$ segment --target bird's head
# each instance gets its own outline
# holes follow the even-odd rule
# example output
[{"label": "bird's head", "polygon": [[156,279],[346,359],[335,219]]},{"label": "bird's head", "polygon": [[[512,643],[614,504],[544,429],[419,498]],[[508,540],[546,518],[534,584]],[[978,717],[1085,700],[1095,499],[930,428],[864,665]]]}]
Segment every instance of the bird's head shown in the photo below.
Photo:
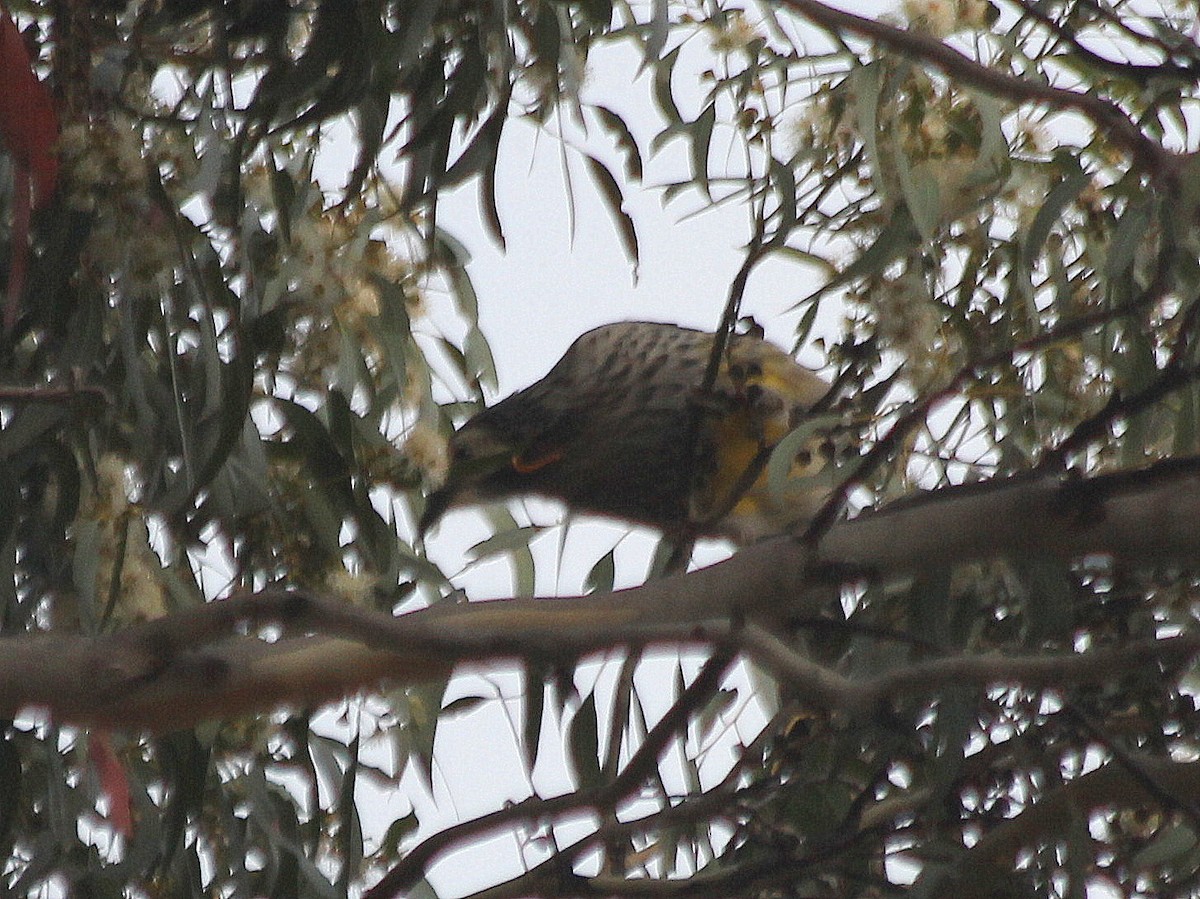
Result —
[{"label": "bird's head", "polygon": [[425,508],[418,523],[418,536],[423,536],[446,512],[455,507],[502,499],[524,493],[537,492],[549,467],[563,457],[558,445],[547,441],[547,431],[540,416],[524,403],[512,403],[517,397],[510,398],[477,414],[456,431],[449,441],[450,464],[444,484],[427,496]]}]

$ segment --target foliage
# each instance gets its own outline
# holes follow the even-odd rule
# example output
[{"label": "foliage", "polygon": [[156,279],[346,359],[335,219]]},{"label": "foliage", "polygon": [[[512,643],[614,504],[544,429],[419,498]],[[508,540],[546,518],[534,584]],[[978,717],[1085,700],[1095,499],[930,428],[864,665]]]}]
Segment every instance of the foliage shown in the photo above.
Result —
[{"label": "foliage", "polygon": [[[444,437],[495,380],[463,246],[437,223],[440,195],[476,181],[487,228],[504,241],[494,179],[505,127],[518,118],[550,128],[599,125],[624,166],[584,159],[634,260],[638,236],[621,203],[639,185],[643,156],[680,141],[691,169],[662,193],[689,208],[739,204],[751,221],[745,272],[769,257],[818,271],[824,286],[803,301],[802,343],[822,307],[844,303],[843,327],[821,337],[841,404],[864,443],[840,468],[842,499],[881,504],[922,489],[1038,471],[1119,472],[1198,452],[1197,323],[1200,248],[1195,135],[1200,59],[1192,8],[1147,3],[905,0],[906,28],[798,0],[762,5],[459,0],[86,4],[11,4],[59,115],[57,194],[22,228],[20,171],[1,179],[0,261],[20,311],[0,346],[0,518],[4,635],[101,633],[194,608],[232,591],[298,586],[383,612],[455,596],[451,581],[414,544],[411,520],[446,463]],[[975,687],[946,676],[885,706],[826,714],[783,681],[766,725],[716,778],[702,764],[705,748],[736,719],[729,655],[718,649],[697,671],[682,661],[665,717],[646,714],[635,651],[609,694],[574,695],[573,658],[526,659],[520,742],[532,771],[549,710],[573,766],[575,793],[527,800],[417,842],[407,809],[378,838],[364,838],[364,793],[429,779],[437,727],[473,705],[442,702],[443,684],[405,686],[347,705],[340,723],[307,708],[211,723],[169,735],[85,731],[29,711],[5,723],[0,750],[0,839],[11,893],[330,895],[430,892],[426,867],[444,852],[504,826],[554,838],[549,823],[590,816],[591,834],[486,895],[664,894],[927,895],[1183,895],[1200,872],[1194,760],[1199,728],[1185,666],[1119,669],[1104,683]],[[787,650],[851,678],[879,677],[929,659],[1086,651],[1194,629],[1194,576],[1115,556],[1064,560],[1035,553],[950,565],[919,577],[851,581],[820,617],[790,621]],[[608,103],[581,90],[591,55],[614,42],[637,47],[662,120],[646,147]],[[497,532],[477,553],[508,555],[524,593],[531,582],[530,532],[496,512]],[[350,134],[357,158],[336,186],[315,177],[336,129]],[[616,581],[612,552],[588,576],[588,590],[604,591]],[[5,120],[6,174],[22,167]],[[670,753],[687,787],[668,788]],[[725,321],[737,319],[740,288],[733,284]]]}]

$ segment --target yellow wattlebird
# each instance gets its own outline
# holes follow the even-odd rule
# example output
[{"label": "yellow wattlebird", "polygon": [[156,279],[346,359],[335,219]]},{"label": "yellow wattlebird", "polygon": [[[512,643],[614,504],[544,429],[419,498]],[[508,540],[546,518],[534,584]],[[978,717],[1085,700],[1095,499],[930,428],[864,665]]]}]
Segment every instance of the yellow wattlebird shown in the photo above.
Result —
[{"label": "yellow wattlebird", "polygon": [[[715,335],[665,323],[621,322],[599,327],[580,336],[544,378],[471,417],[450,439],[450,469],[444,484],[428,496],[418,529],[422,535],[451,507],[535,494],[563,501],[571,509],[655,527],[669,536],[722,536],[743,543],[804,528],[829,493],[826,479],[795,477],[782,490],[768,486],[765,458],[828,391],[828,384],[779,348],[755,335],[730,334],[711,390],[702,392]],[[820,463],[805,449],[791,468],[802,475]]]}]

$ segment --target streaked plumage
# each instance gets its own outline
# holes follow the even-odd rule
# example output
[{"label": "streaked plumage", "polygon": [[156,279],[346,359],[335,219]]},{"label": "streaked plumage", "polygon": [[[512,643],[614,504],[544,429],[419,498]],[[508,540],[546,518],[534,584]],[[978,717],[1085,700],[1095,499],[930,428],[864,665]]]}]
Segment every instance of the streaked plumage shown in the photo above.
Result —
[{"label": "streaked plumage", "polygon": [[714,389],[705,396],[701,391],[714,335],[660,322],[622,322],[596,328],[579,337],[544,378],[472,417],[451,439],[452,466],[446,484],[429,496],[422,532],[450,507],[529,494],[561,499],[572,509],[653,526],[667,532],[729,537],[742,542],[804,526],[825,496],[815,480],[775,497],[768,490],[764,471],[735,503],[730,491],[746,480],[745,471],[801,421],[805,413],[827,392],[827,383],[772,344],[751,335],[731,335]]}]

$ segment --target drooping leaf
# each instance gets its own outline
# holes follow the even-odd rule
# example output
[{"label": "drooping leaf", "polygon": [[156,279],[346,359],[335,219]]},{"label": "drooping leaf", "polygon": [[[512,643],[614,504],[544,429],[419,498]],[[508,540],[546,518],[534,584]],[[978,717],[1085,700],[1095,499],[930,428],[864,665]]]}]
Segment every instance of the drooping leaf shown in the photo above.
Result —
[{"label": "drooping leaf", "polygon": [[568,730],[568,744],[572,769],[581,788],[586,789],[593,788],[599,785],[601,776],[599,757],[598,730],[598,717],[594,693],[588,693],[572,718]]},{"label": "drooping leaf", "polygon": [[627,256],[636,268],[639,260],[639,250],[637,232],[632,217],[624,210],[624,198],[620,185],[604,163],[590,155],[586,157],[589,170],[601,191],[601,195],[606,202],[610,215],[616,226]]},{"label": "drooping leaf", "polygon": [[643,162],[637,142],[625,121],[620,115],[605,106],[597,104],[593,108],[601,124],[616,142],[617,146],[622,152],[624,160],[624,175],[629,181],[636,182],[641,181],[643,174]]}]

